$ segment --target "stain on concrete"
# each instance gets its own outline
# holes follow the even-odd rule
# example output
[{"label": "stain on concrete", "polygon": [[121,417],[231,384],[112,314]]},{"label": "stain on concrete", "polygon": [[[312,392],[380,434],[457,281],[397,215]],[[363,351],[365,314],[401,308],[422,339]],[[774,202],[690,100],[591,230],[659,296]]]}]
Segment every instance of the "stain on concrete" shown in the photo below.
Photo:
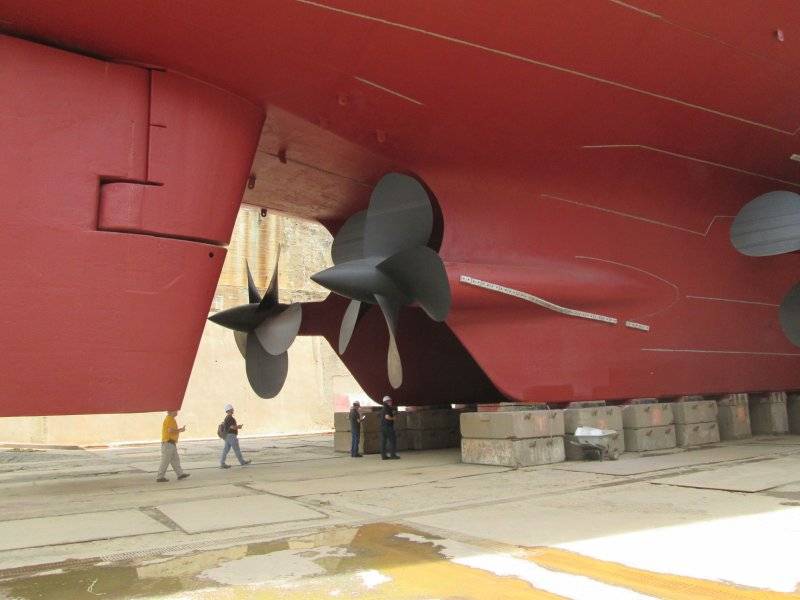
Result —
[{"label": "stain on concrete", "polygon": [[429,535],[397,523],[378,523],[355,527],[337,527],[315,533],[275,541],[197,552],[189,555],[164,557],[135,564],[116,565],[98,564],[62,568],[0,581],[0,597],[27,600],[52,598],[121,600],[131,598],[203,600],[272,599],[296,600],[314,598],[404,599],[437,598],[450,600],[592,598],[626,599],[661,598],[673,600],[723,599],[728,600],[785,600],[800,598],[800,594],[772,592],[693,578],[649,572],[555,548],[523,548],[456,541]]}]

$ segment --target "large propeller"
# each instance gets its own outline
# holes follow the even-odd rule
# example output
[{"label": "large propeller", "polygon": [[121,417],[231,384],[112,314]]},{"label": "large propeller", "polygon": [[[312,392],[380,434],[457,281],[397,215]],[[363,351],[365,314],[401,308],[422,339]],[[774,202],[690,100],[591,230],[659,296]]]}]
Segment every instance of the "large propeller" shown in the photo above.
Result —
[{"label": "large propeller", "polygon": [[278,303],[278,258],[276,262],[268,289],[262,298],[254,282],[247,263],[248,291],[249,303],[219,312],[209,317],[210,321],[233,330],[236,342],[240,352],[245,359],[247,377],[252,388],[257,395],[263,398],[272,398],[279,393],[285,381],[288,370],[288,350],[298,333],[302,317],[301,303],[285,305]]},{"label": "large propeller", "polygon": [[396,340],[399,314],[401,306],[417,303],[434,321],[444,321],[449,311],[451,298],[449,285],[443,263],[437,253],[427,246],[433,229],[433,210],[427,191],[415,178],[397,173],[389,173],[382,178],[372,192],[368,209],[354,214],[343,225],[333,241],[332,254],[334,266],[311,277],[313,281],[351,300],[342,320],[339,339],[339,354],[345,352],[358,322],[369,305],[377,304],[383,313],[389,332],[387,363],[389,380],[394,389],[402,385],[402,366]]},{"label": "large propeller", "polygon": [[[800,250],[800,195],[787,191],[773,191],[756,197],[742,208],[733,222],[730,233],[731,242],[738,251],[748,256],[759,257],[775,256]],[[779,308],[779,321],[784,334],[795,346],[800,346],[800,283],[787,292]]]}]

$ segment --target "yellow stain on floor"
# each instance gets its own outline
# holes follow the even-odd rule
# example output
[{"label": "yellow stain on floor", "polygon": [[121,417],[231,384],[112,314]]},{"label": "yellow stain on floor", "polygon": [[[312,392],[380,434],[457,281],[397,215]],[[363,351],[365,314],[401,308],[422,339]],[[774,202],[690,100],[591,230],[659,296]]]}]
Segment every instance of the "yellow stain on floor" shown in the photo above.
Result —
[{"label": "yellow stain on floor", "polygon": [[[328,570],[332,577],[294,582],[286,587],[254,590],[233,589],[209,591],[208,600],[274,599],[299,600],[334,597],[329,594],[336,588],[340,597],[370,600],[436,598],[466,600],[481,600],[489,598],[501,600],[555,598],[563,597],[538,589],[516,577],[502,577],[487,571],[456,564],[439,554],[434,540],[430,543],[413,542],[396,536],[401,533],[417,533],[393,524],[375,524],[361,527],[347,546],[352,556],[336,559],[335,568]],[[745,588],[729,584],[673,575],[654,573],[580,555],[569,551],[547,548],[525,549],[518,557],[555,572],[585,577],[606,584],[667,600],[781,600],[800,599],[800,595]],[[353,574],[364,570],[374,570],[391,580],[370,589],[352,583]],[[350,585],[345,585],[342,575],[351,577]]]},{"label": "yellow stain on floor", "polygon": [[[339,597],[363,600],[418,600],[422,598],[433,598],[457,600],[563,600],[561,596],[535,589],[525,582],[512,577],[498,577],[488,572],[452,563],[438,553],[433,545],[412,542],[396,537],[400,533],[409,533],[408,528],[390,524],[375,524],[361,527],[347,547],[352,556],[335,559],[335,569],[329,569],[330,577],[311,578],[268,589],[246,589],[206,590],[194,598],[205,600],[298,600],[336,598],[329,594],[337,588],[340,592]],[[356,573],[373,569],[391,580],[369,589],[355,580]],[[318,563],[325,565],[325,558]]]},{"label": "yellow stain on floor", "polygon": [[[101,594],[106,600],[119,600],[133,597],[170,600],[313,600],[324,598],[421,600],[436,598],[442,600],[478,600],[557,599],[561,596],[539,589],[517,577],[496,575],[490,571],[455,563],[440,552],[447,541],[397,524],[379,523],[360,527],[334,528],[309,535],[175,557],[140,566],[98,565],[0,582],[0,596],[31,600],[35,598],[93,598]],[[694,578],[651,572],[554,548],[485,547],[479,542],[470,542],[477,554],[502,554],[560,574],[583,577],[616,588],[667,600],[800,600],[800,594],[772,592]],[[253,584],[225,585],[210,579],[209,570],[231,574],[242,568],[242,561],[258,557],[270,558],[274,553],[283,558],[295,556],[307,565],[310,560],[319,567],[313,575],[292,578],[285,576],[288,563],[264,561],[272,567],[254,567],[243,573]],[[419,536],[416,541],[400,534]]]},{"label": "yellow stain on floor", "polygon": [[665,600],[781,600],[800,599],[800,593],[786,593],[742,587],[724,583],[682,576],[653,572],[630,567],[617,563],[591,558],[568,551],[552,548],[538,548],[529,550],[526,554],[527,559],[543,567],[559,572],[588,577],[597,581],[624,588]]}]

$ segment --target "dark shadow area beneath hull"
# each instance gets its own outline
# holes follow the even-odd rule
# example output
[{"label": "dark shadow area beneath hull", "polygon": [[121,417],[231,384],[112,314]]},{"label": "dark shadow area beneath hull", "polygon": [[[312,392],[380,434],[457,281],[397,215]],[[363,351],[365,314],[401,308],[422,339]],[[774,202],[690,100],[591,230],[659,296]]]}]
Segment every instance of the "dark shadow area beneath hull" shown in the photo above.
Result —
[{"label": "dark shadow area beneath hull", "polygon": [[[445,323],[433,322],[420,308],[404,307],[400,313],[397,342],[403,365],[403,384],[398,390],[392,390],[387,377],[386,355],[388,344],[388,334],[385,321],[376,305],[370,308],[357,325],[348,349],[340,358],[368,395],[376,401],[388,392],[399,405],[429,405],[459,403],[496,402],[503,400],[503,396],[495,387],[480,367]],[[341,320],[349,301],[332,293],[324,302],[303,304],[303,323],[299,335],[320,335],[326,338],[333,348],[337,347]]]}]

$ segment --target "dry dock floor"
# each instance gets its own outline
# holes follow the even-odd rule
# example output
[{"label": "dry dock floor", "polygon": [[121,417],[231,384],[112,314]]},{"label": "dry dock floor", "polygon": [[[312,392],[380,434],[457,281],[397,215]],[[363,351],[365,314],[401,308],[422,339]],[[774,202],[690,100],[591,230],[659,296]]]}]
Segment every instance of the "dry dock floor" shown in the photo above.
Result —
[{"label": "dry dock floor", "polygon": [[763,437],[653,455],[625,454],[619,461],[568,463],[520,469],[462,464],[458,450],[406,452],[399,461],[382,461],[374,455],[355,460],[332,451],[332,435],[242,439],[242,447],[253,464],[221,471],[218,467],[219,440],[181,443],[182,465],[192,476],[184,481],[154,482],[160,448],[150,445],[90,450],[0,448],[0,599],[112,599],[373,598],[428,599],[562,598],[623,600],[653,598],[679,599],[800,598],[800,436]]}]

